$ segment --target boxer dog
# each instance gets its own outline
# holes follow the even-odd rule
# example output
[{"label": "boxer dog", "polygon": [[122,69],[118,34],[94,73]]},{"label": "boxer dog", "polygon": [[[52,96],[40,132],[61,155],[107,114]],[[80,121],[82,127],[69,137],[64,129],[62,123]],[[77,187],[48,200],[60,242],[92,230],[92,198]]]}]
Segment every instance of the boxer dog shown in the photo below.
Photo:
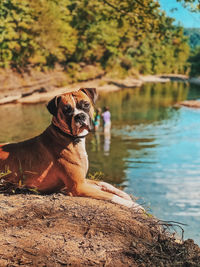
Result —
[{"label": "boxer dog", "polygon": [[22,142],[2,145],[0,145],[0,171],[4,173],[6,169],[10,171],[4,177],[1,182],[6,184],[19,186],[23,188],[34,189],[42,193],[49,193],[58,192],[64,188],[67,195],[75,196],[88,197],[97,199],[106,200],[138,210],[143,210],[141,206],[132,201],[129,195],[105,182],[90,180],[86,178],[88,167],[88,159],[85,147],[85,138],[90,131],[92,126],[92,120],[94,112],[94,104],[97,97],[96,89],[92,88],[83,88],[77,91],[60,95],[55,97],[47,104],[47,108],[53,116],[51,125],[40,135],[28,140]]}]

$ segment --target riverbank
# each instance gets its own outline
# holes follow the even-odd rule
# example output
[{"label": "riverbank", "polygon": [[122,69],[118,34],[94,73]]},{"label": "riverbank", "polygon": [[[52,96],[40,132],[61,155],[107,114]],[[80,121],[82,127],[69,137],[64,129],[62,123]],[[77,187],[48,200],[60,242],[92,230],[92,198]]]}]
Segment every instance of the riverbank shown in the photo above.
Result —
[{"label": "riverbank", "polygon": [[78,81],[74,82],[62,69],[58,67],[51,71],[42,72],[40,71],[33,71],[22,73],[10,70],[5,71],[1,70],[0,73],[0,104],[14,103],[31,104],[42,102],[46,102],[54,96],[69,91],[76,90],[82,87],[95,87],[99,91],[112,91],[124,88],[130,88],[141,87],[144,83],[151,82],[167,82],[176,80],[186,82],[191,82],[186,75],[149,75],[144,76],[142,75],[137,75],[137,77],[128,77],[124,79],[119,79],[108,77],[105,73],[94,66],[86,66],[83,70]]},{"label": "riverbank", "polygon": [[18,194],[5,196],[0,194],[1,231],[0,236],[0,266],[7,266],[91,266],[157,266],[198,266],[200,259],[200,249],[192,240],[182,241],[177,241],[168,231],[169,224],[165,223],[145,214],[139,214],[130,209],[104,201],[92,199],[73,197],[68,197],[61,194],[55,194],[48,196]]}]

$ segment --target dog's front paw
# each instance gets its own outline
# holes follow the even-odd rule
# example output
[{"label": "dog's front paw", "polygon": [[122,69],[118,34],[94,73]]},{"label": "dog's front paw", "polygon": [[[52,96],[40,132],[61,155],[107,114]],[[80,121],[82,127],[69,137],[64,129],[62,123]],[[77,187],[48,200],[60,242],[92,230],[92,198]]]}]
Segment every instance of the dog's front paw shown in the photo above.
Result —
[{"label": "dog's front paw", "polygon": [[118,196],[129,201],[132,201],[131,197],[128,194],[121,190],[105,182],[99,182],[99,186],[101,187],[101,190],[108,192],[109,192]]},{"label": "dog's front paw", "polygon": [[132,209],[137,212],[145,212],[145,209],[140,205],[136,203],[131,200],[128,200],[120,197],[116,195],[114,195],[112,199],[112,202],[118,204],[125,206]]},{"label": "dog's front paw", "polygon": [[145,211],[145,210],[142,206],[135,202],[133,202],[131,208],[132,209],[137,212],[144,213]]}]

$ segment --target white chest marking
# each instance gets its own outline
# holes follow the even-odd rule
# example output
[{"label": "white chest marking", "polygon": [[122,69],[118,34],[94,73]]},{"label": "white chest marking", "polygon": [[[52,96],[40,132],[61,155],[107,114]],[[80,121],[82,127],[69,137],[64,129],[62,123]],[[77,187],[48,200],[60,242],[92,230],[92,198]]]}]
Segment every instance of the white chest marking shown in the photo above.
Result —
[{"label": "white chest marking", "polygon": [[85,159],[85,166],[86,170],[85,168],[86,172],[87,172],[89,166],[88,161],[88,157],[85,147],[85,138],[82,138],[79,143],[78,146],[79,144],[80,152],[80,157],[81,159]]}]

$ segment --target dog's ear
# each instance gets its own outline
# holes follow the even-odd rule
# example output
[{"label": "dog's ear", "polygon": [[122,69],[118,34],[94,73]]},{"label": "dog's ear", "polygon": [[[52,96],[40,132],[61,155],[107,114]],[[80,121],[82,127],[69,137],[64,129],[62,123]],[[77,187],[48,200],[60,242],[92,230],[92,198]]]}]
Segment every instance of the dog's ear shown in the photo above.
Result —
[{"label": "dog's ear", "polygon": [[59,103],[61,99],[61,98],[60,96],[56,96],[48,102],[47,107],[48,111],[54,116],[56,116],[57,112],[57,108]]},{"label": "dog's ear", "polygon": [[98,97],[98,95],[96,89],[97,88],[81,88],[80,91],[84,92],[92,101],[94,105],[96,101]]}]

